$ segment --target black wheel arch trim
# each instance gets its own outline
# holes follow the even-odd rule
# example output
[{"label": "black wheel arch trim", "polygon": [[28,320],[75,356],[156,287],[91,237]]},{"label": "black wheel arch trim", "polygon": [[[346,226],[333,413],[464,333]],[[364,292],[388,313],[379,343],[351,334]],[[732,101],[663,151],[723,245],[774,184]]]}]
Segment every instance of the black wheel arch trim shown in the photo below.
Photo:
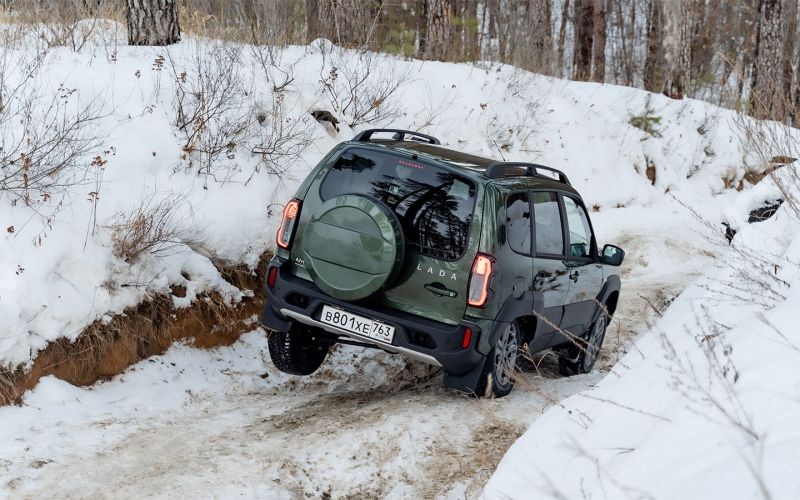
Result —
[{"label": "black wheel arch trim", "polygon": [[590,323],[593,324],[604,310],[604,306],[600,306],[606,304],[610,296],[615,292],[619,294],[621,289],[621,281],[619,275],[611,275],[606,279],[602,289],[596,298],[598,305]]}]

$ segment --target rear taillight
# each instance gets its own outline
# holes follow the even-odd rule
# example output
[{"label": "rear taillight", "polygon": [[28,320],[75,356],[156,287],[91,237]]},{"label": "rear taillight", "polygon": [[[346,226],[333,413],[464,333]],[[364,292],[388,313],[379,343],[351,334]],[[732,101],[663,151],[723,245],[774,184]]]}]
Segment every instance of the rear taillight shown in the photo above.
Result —
[{"label": "rear taillight", "polygon": [[276,241],[278,246],[285,249],[289,248],[298,216],[299,218],[300,206],[300,200],[294,199],[287,203],[284,209],[280,226],[277,234]]},{"label": "rear taillight", "polygon": [[483,254],[478,254],[474,261],[470,278],[468,296],[468,305],[474,307],[483,307],[488,299],[490,281],[493,271],[493,260],[490,256]]}]

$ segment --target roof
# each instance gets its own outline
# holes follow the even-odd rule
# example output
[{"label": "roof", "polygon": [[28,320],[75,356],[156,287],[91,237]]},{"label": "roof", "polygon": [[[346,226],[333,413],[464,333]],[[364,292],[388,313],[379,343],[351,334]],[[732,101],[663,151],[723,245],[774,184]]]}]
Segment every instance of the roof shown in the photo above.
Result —
[{"label": "roof", "polygon": [[498,164],[497,160],[453,150],[429,143],[414,140],[406,141],[372,139],[368,141],[353,141],[353,145],[364,146],[376,146],[410,154],[416,154],[426,159],[449,166],[470,174],[473,178],[509,189],[534,188],[539,187],[549,189],[566,191],[576,193],[573,187],[556,179],[541,175],[514,175],[495,177],[490,178],[484,175],[488,167],[493,164]]}]

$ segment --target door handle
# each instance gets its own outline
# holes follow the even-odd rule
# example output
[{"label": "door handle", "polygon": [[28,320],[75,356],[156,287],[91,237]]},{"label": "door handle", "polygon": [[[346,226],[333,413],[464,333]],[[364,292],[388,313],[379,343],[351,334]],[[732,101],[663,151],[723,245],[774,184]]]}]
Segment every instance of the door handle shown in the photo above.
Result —
[{"label": "door handle", "polygon": [[573,282],[577,283],[578,279],[579,279],[580,273],[577,271],[572,271],[574,272],[570,273],[569,277]]},{"label": "door handle", "polygon": [[430,283],[424,285],[424,288],[435,295],[442,297],[456,298],[457,292],[449,289],[440,283]]}]

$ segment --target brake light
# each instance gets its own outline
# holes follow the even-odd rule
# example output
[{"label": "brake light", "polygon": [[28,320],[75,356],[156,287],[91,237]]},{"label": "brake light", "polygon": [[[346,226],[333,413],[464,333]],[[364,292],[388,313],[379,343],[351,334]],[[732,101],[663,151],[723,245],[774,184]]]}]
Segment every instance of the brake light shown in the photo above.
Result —
[{"label": "brake light", "polygon": [[300,207],[300,200],[294,199],[287,203],[284,209],[280,226],[277,234],[276,241],[278,246],[285,249],[288,249],[290,245],[296,221],[299,215]]},{"label": "brake light", "polygon": [[487,301],[489,289],[489,285],[493,269],[493,260],[490,256],[482,254],[478,254],[474,261],[470,278],[468,296],[468,305],[475,307],[483,307]]}]

